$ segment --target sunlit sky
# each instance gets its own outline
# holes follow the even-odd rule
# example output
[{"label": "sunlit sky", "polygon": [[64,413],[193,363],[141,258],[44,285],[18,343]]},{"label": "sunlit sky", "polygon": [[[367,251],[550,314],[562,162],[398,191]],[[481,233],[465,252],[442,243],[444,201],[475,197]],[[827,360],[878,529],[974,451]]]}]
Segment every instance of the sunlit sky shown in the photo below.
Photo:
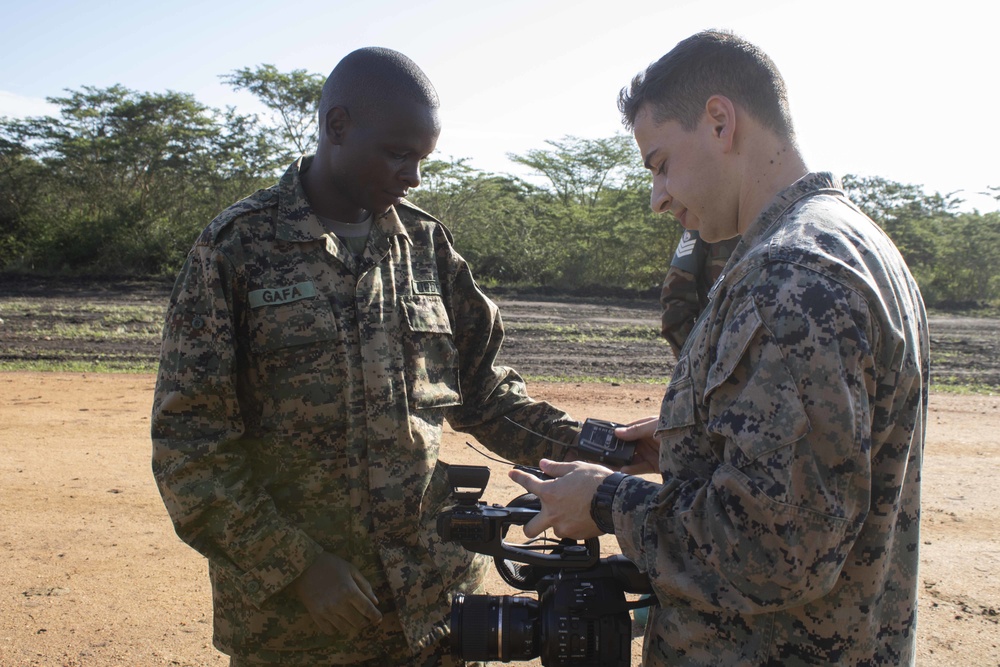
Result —
[{"label": "sunlit sky", "polygon": [[268,2],[219,0],[100,2],[94,0],[17,2],[0,0],[0,117],[53,114],[45,98],[87,85],[104,87],[119,83],[136,91],[187,91],[203,104],[220,108],[233,104],[244,113],[260,109],[249,93],[235,93],[218,78],[236,69],[269,63],[286,72],[297,68],[326,75],[344,54],[363,46],[387,46],[414,58],[434,82],[442,101],[443,128],[437,158],[468,158],[473,168],[521,174],[507,158],[569,135],[597,139],[623,132],[616,106],[617,93],[638,72],[687,36],[704,28],[729,28],[761,46],[774,59],[787,81],[800,144],[811,169],[882,177],[944,194],[957,192],[984,213],[1000,208],[995,199],[975,194],[1000,184],[1000,134],[997,130],[1000,2],[953,0],[923,3],[899,0],[841,0],[829,3],[771,0],[699,1],[479,0],[345,0]]}]

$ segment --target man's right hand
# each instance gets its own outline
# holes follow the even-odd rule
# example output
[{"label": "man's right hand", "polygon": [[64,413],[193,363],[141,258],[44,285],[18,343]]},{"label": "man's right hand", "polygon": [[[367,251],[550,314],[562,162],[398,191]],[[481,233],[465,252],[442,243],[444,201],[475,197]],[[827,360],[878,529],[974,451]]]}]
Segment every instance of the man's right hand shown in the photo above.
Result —
[{"label": "man's right hand", "polygon": [[369,625],[381,622],[382,614],[376,607],[378,601],[370,585],[354,565],[332,554],[324,552],[289,586],[300,599],[321,631],[328,634],[352,634]]}]

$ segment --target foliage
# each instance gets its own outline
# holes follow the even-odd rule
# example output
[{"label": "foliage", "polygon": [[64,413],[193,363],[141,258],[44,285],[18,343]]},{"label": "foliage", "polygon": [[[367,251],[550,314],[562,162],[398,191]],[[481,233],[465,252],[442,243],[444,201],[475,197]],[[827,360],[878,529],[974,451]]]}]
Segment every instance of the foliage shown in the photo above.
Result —
[{"label": "foliage", "polygon": [[262,64],[255,69],[241,68],[219,78],[237,90],[248,90],[271,112],[272,131],[277,140],[283,163],[302,155],[310,153],[318,138],[318,123],[317,112],[322,94],[323,76],[297,69],[287,73],[280,72],[274,65]]},{"label": "foliage", "polygon": [[848,175],[844,178],[845,187],[853,200],[887,232],[899,249],[917,280],[928,304],[940,307],[975,307],[1000,301],[1000,213],[955,213],[962,201],[952,195],[926,194],[919,186],[902,184],[881,178],[860,178]]},{"label": "foliage", "polygon": [[71,273],[156,275],[175,272],[199,230],[222,208],[262,184],[262,178],[275,168],[272,143],[253,118],[210,110],[185,93],[140,93],[117,85],[104,89],[88,87],[48,100],[60,108],[57,117],[0,120],[0,188],[10,193],[1,204],[3,268],[51,273]]},{"label": "foliage", "polygon": [[[260,115],[207,108],[188,94],[138,92],[117,85],[106,88],[84,86],[48,100],[59,108],[57,116],[20,119],[0,118],[0,271],[64,275],[170,276],[176,273],[197,233],[223,208],[271,182],[291,160],[311,150],[317,140],[316,112],[322,93],[322,76],[299,70],[284,73],[267,64],[235,70],[220,77],[232,87],[253,94],[266,110]],[[656,290],[682,230],[671,217],[654,214],[649,207],[649,180],[631,136],[619,134],[595,140],[569,136],[547,142],[546,148],[510,155],[511,162],[531,170],[527,178],[478,171],[466,159],[430,160],[423,165],[423,185],[413,193],[413,201],[445,222],[480,281],[493,286],[513,285],[596,290]],[[941,308],[1000,306],[1000,213],[960,213],[961,199],[880,178],[845,177],[847,192],[894,240],[914,272],[929,305]],[[1000,186],[989,190],[1000,201]]]}]

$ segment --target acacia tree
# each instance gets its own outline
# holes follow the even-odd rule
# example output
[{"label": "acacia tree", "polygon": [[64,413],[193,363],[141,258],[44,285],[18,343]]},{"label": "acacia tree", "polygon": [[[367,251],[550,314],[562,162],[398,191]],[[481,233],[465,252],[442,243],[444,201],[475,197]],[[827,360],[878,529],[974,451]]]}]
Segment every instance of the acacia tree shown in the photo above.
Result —
[{"label": "acacia tree", "polygon": [[546,150],[533,150],[522,156],[511,155],[510,160],[536,170],[549,181],[547,193],[561,205],[558,211],[558,242],[565,246],[565,264],[561,274],[566,283],[578,285],[606,285],[651,288],[658,285],[669,263],[680,229],[649,209],[649,180],[634,142],[629,135],[619,134],[600,139],[582,139],[570,136],[558,141],[546,142],[553,148]]},{"label": "acacia tree", "polygon": [[553,225],[554,219],[548,197],[536,187],[516,177],[483,172],[470,167],[467,159],[449,160],[428,160],[422,167],[422,185],[412,195],[413,201],[441,219],[454,233],[456,247],[474,268],[477,278],[485,282],[502,283],[528,282],[543,285],[549,284],[558,279],[565,247],[559,244]]},{"label": "acacia tree", "polygon": [[288,72],[281,72],[272,64],[260,64],[255,69],[243,68],[219,77],[235,90],[245,90],[251,93],[268,109],[272,128],[277,136],[277,143],[282,153],[282,162],[286,163],[298,156],[313,152],[318,139],[317,113],[325,77],[299,69]]}]

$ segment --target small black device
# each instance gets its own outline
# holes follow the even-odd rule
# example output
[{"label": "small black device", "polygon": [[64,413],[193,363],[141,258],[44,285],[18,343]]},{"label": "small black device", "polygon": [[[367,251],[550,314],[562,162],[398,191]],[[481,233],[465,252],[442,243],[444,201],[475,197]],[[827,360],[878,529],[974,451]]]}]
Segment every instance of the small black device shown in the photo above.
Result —
[{"label": "small black device", "polygon": [[[581,426],[581,430],[576,447],[582,459],[618,467],[631,463],[635,452],[636,443],[622,440],[614,436],[614,430],[623,425],[610,421],[588,418]],[[561,445],[565,448],[572,446],[531,430],[507,417],[504,418],[517,427],[527,431],[540,438]]]},{"label": "small black device", "polygon": [[608,421],[588,418],[583,423],[577,446],[583,459],[619,467],[631,463],[635,451],[636,443],[622,440],[614,436],[615,429],[623,425]]},{"label": "small black device", "polygon": [[482,466],[452,466],[447,471],[457,505],[437,515],[437,531],[442,540],[459,542],[468,550],[492,556],[500,576],[516,589],[537,591],[539,597],[457,594],[453,599],[450,619],[453,654],[467,661],[528,661],[540,656],[544,667],[628,667],[631,659],[631,629],[630,610],[656,603],[655,597],[629,602],[625,593],[651,593],[650,582],[637,566],[621,554],[600,558],[600,541],[594,537],[583,542],[537,538],[521,545],[505,541],[511,526],[527,524],[540,510],[540,501],[532,494],[522,494],[505,506],[488,505],[480,501],[489,477],[489,469]]}]

